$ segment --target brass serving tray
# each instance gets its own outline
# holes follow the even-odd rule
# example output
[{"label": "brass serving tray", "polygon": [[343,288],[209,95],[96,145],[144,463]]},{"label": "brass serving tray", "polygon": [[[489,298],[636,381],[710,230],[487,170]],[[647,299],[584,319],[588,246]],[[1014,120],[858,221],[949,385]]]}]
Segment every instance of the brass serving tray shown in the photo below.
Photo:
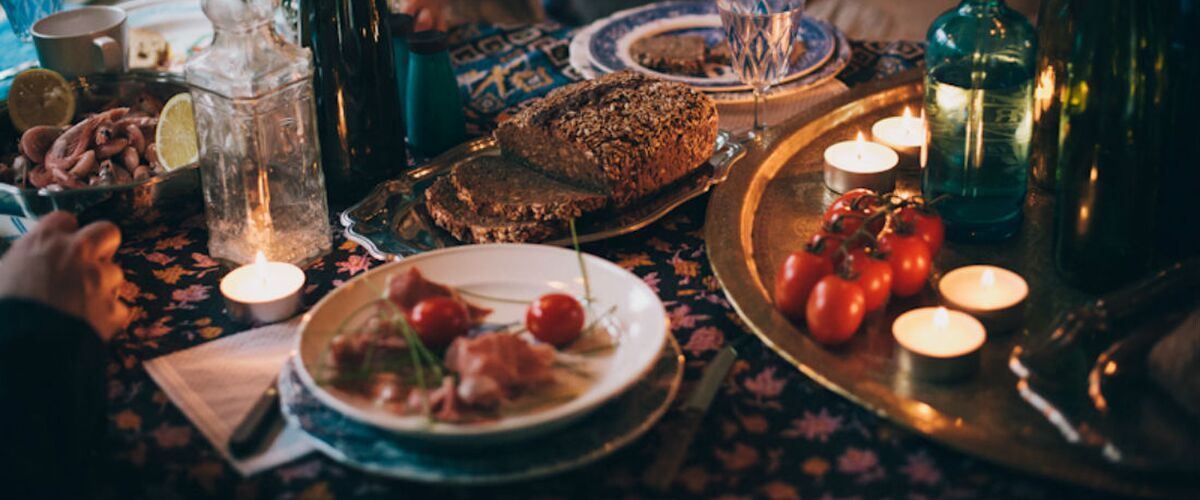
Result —
[{"label": "brass serving tray", "polygon": [[[1007,361],[1016,346],[1043,340],[1050,334],[1057,314],[1080,305],[1092,298],[1059,282],[1051,261],[1052,198],[1032,190],[1024,208],[1026,219],[1018,236],[994,245],[947,245],[935,261],[934,283],[942,271],[973,263],[988,263],[1012,269],[1027,279],[1031,289],[1022,329],[1007,333],[989,332],[979,374],[950,384],[915,381],[899,369],[890,327],[895,316],[909,308],[937,303],[929,287],[919,297],[892,302],[885,312],[867,316],[863,330],[849,344],[832,349],[816,343],[777,312],[772,304],[771,291],[778,265],[818,229],[823,210],[838,196],[822,186],[822,153],[827,146],[853,137],[858,130],[869,134],[871,124],[882,117],[898,115],[904,105],[919,109],[923,93],[920,72],[908,72],[891,79],[867,84],[768,131],[763,142],[749,146],[746,156],[714,192],[707,214],[706,239],[710,261],[733,306],[757,336],[806,375],[874,413],[966,453],[1024,471],[1123,494],[1175,496],[1196,490],[1196,479],[1179,474],[1165,474],[1113,465],[1085,447],[1070,445],[1042,415],[1020,397]],[[901,194],[919,193],[919,172],[903,171],[896,187]]]}]

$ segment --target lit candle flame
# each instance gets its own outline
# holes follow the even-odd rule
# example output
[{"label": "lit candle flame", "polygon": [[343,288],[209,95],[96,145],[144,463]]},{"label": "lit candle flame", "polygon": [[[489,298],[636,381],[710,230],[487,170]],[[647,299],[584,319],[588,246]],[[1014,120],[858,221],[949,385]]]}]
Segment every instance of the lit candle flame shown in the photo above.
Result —
[{"label": "lit candle flame", "polygon": [[980,280],[980,286],[983,288],[988,289],[992,288],[995,284],[995,276],[994,272],[990,269],[985,269],[981,275]]},{"label": "lit candle flame", "polygon": [[919,133],[920,124],[921,123],[915,120],[909,107],[906,106],[903,110],[901,121],[902,125],[902,132],[906,139],[910,139]]},{"label": "lit candle flame", "polygon": [[859,160],[863,159],[864,153],[865,141],[863,133],[859,131],[856,137],[856,155]]},{"label": "lit candle flame", "polygon": [[259,250],[256,254],[254,265],[255,273],[259,280],[259,282],[265,286],[268,280],[267,261],[263,251]]},{"label": "lit candle flame", "polygon": [[948,328],[950,321],[948,310],[944,307],[938,307],[933,316],[933,323],[936,328],[940,329],[944,329]]}]

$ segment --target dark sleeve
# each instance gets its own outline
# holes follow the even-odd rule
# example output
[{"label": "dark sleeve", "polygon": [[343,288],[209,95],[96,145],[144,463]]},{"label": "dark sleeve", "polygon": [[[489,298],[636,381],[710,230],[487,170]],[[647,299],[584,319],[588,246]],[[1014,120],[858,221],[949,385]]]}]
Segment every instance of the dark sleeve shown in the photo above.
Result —
[{"label": "dark sleeve", "polygon": [[41,304],[24,300],[0,299],[0,477],[9,476],[3,482],[5,491],[16,494],[13,498],[56,497],[78,497],[86,494],[86,489],[99,465],[99,447],[105,436],[105,384],[104,369],[107,350],[93,329],[83,321]]}]

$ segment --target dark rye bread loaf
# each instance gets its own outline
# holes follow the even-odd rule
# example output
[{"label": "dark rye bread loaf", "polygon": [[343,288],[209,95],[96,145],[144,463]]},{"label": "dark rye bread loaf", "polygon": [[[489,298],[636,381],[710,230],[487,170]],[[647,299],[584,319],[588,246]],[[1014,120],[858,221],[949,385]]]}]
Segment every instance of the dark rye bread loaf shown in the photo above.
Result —
[{"label": "dark rye bread loaf", "polygon": [[555,90],[499,125],[494,134],[504,152],[555,178],[603,193],[610,198],[615,209],[630,206],[694,171],[711,155],[718,128],[716,106],[709,97],[685,85],[626,71],[611,74]]},{"label": "dark rye bread loaf", "polygon": [[458,199],[478,214],[510,220],[545,220],[564,221],[604,207],[607,202],[606,196],[556,181],[513,160],[498,156],[483,156],[455,166],[449,175]]},{"label": "dark rye bread loaf", "polygon": [[475,212],[458,198],[455,187],[448,176],[443,176],[435,181],[425,192],[427,210],[436,224],[444,229],[460,241],[471,243],[510,242],[535,242],[548,240],[566,232],[566,223],[561,221],[514,220],[499,217],[483,215]]}]

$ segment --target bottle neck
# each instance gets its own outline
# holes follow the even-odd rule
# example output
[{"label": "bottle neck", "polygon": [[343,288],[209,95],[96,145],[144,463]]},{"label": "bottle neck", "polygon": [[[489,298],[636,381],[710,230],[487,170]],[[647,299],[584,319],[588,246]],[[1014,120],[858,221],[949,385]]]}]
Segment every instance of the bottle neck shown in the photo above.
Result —
[{"label": "bottle neck", "polygon": [[1005,6],[1004,0],[963,0],[960,4],[960,8],[968,7],[976,9],[981,8],[997,8]]}]

